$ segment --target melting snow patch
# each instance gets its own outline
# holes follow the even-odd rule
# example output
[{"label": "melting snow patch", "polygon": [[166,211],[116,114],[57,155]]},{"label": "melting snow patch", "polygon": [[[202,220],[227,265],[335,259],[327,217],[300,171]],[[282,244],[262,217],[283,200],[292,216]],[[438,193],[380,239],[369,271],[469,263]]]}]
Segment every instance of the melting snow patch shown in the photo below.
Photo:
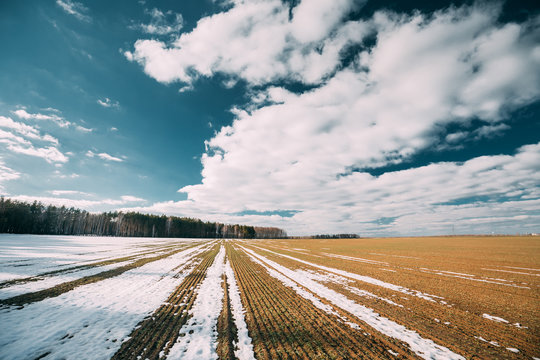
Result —
[{"label": "melting snow patch", "polygon": [[519,353],[519,350],[515,348],[508,347],[506,348],[509,352],[510,351],[514,353]]},{"label": "melting snow patch", "polygon": [[296,276],[296,272],[285,267],[258,254],[251,250],[241,247],[253,260],[258,260],[259,263],[266,263],[265,268],[269,269],[273,268],[289,278],[294,278],[297,283],[305,287],[320,297],[325,299],[344,310],[356,316],[357,318],[383,334],[402,341],[407,344],[414,353],[425,359],[456,359],[465,360],[462,356],[453,352],[449,349],[437,344],[432,340],[423,338],[416,332],[396,323],[391,320],[380,315],[373,310],[357,303],[343,295],[320,284],[308,278],[300,278]]},{"label": "melting snow patch", "polygon": [[225,272],[229,289],[229,294],[234,322],[237,329],[238,341],[235,345],[239,348],[234,351],[236,357],[240,360],[255,360],[252,341],[248,333],[247,325],[244,318],[244,309],[242,305],[238,286],[232,269],[228,260],[225,266]]},{"label": "melting snow patch", "polygon": [[482,316],[487,319],[498,322],[507,323],[509,323],[510,322],[502,318],[495,316],[494,316],[484,313]]},{"label": "melting snow patch", "polygon": [[[3,360],[14,359],[35,358],[50,351],[50,357],[55,359],[68,358],[74,359],[83,354],[86,359],[104,359],[112,356],[136,325],[155,310],[181,282],[186,274],[176,279],[173,269],[182,263],[188,266],[191,259],[202,251],[199,246],[144,265],[126,272],[121,275],[79,287],[54,298],[50,298],[28,305],[21,309],[9,308],[0,310],[0,322],[8,331],[0,331],[0,345]],[[36,333],[36,329],[47,329],[43,331]]]},{"label": "melting snow patch", "polygon": [[181,336],[171,349],[167,359],[217,359],[216,346],[217,348],[217,321],[223,306],[222,302],[224,294],[222,286],[222,275],[224,271],[224,267],[225,249],[222,245],[218,254],[217,254],[213,264],[207,271],[206,276],[199,288],[193,307],[189,313],[192,315],[187,324],[183,326],[180,332]]},{"label": "melting snow patch", "polygon": [[399,356],[399,353],[395,352],[390,349],[387,349],[387,350],[391,355],[395,356]]},{"label": "melting snow patch", "polygon": [[410,295],[418,297],[428,301],[435,302],[434,297],[442,299],[442,297],[437,296],[421,292],[422,291],[408,289],[408,288],[386,282],[373,278],[325,266],[320,265],[286,255],[274,252],[267,249],[256,247],[257,248],[267,252],[296,261],[314,267],[330,272],[374,285],[379,286],[395,291],[401,292]]}]

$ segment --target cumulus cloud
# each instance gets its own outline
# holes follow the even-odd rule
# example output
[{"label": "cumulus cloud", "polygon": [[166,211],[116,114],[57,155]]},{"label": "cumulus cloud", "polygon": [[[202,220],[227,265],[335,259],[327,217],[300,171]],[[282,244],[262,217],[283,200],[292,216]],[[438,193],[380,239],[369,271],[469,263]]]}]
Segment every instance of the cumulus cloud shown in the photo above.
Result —
[{"label": "cumulus cloud", "polygon": [[[509,111],[536,101],[540,98],[540,55],[538,18],[519,23],[499,23],[500,6],[491,4],[453,7],[430,14],[402,15],[380,10],[368,19],[345,21],[346,15],[360,4],[348,1],[325,2],[319,7],[306,0],[291,9],[279,0],[253,1],[233,1],[229,10],[201,19],[193,31],[183,34],[171,44],[155,40],[138,40],[128,58],[141,64],[148,75],[163,83],[178,81],[190,84],[199,76],[212,76],[219,73],[243,79],[253,86],[248,106],[233,109],[235,120],[206,142],[206,152],[202,157],[202,183],[179,189],[189,197],[186,201],[160,203],[144,209],[211,218],[215,220],[257,221],[282,226],[296,233],[359,231],[416,231],[416,224],[433,224],[433,233],[445,226],[444,217],[450,217],[472,229],[473,219],[499,218],[501,224],[517,215],[533,219],[538,213],[538,144],[522,147],[517,154],[475,158],[463,163],[441,163],[372,177],[367,169],[398,163],[424,149],[444,149],[433,134],[451,124],[458,124],[464,130],[442,136],[449,145],[506,131],[508,125],[503,123]],[[275,85],[275,80],[292,80],[318,85],[312,90],[296,93]],[[250,215],[239,218],[236,214],[246,211],[298,210],[292,217]],[[358,46],[347,63],[341,55],[354,44]],[[473,118],[484,124],[477,130],[467,130]],[[520,195],[510,199],[504,194],[520,191]],[[485,196],[477,203],[467,201],[475,196]],[[367,45],[363,42],[368,36],[376,41]],[[380,219],[395,219],[382,226]]]},{"label": "cumulus cloud", "polygon": [[123,162],[124,160],[123,158],[115,157],[109,154],[104,152],[100,153],[93,153],[95,152],[89,150],[88,152],[87,150],[86,156],[91,158],[96,157],[97,157],[103,160],[117,162]]},{"label": "cumulus cloud", "polygon": [[176,33],[180,31],[183,25],[183,19],[182,15],[169,10],[169,11],[164,12],[156,8],[150,10],[146,9],[144,12],[150,16],[150,22],[147,24],[136,24],[131,26],[132,29],[136,29],[140,30],[145,33],[153,35],[166,35]]},{"label": "cumulus cloud", "polygon": [[340,56],[339,52],[348,44],[360,41],[368,32],[368,27],[362,22],[350,22],[338,28],[338,24],[351,10],[359,7],[359,1],[339,0],[331,1],[305,0],[293,10],[291,19],[289,5],[279,0],[256,0],[254,1],[236,1],[229,10],[201,19],[193,31],[183,34],[171,44],[156,40],[137,40],[134,52],[125,52],[126,59],[142,64],[146,73],[161,82],[167,83],[175,81],[190,83],[199,76],[210,76],[217,72],[221,72],[242,78],[258,84],[286,77],[312,83],[316,82],[333,71],[337,65]]},{"label": "cumulus cloud", "polygon": [[59,6],[67,13],[73,16],[82,21],[89,22],[92,20],[90,16],[87,15],[88,9],[81,3],[75,1],[69,0],[57,0],[56,3]]},{"label": "cumulus cloud", "polygon": [[[286,228],[293,234],[304,234],[326,232],[360,232],[365,235],[386,234],[401,234],[450,233],[454,225],[460,233],[491,232],[494,223],[507,222],[507,231],[532,231],[540,214],[540,143],[521,147],[515,155],[481,156],[462,163],[446,162],[373,176],[364,172],[357,172],[319,184],[301,179],[297,181],[295,191],[280,189],[270,181],[260,184],[244,181],[242,186],[233,187],[213,200],[206,196],[177,202],[169,201],[136,210],[191,216],[201,216],[205,219],[256,224],[264,223]],[[299,211],[291,217],[251,215],[239,216],[234,213],[243,210],[243,202],[252,209],[267,210],[289,209]],[[526,216],[528,228],[516,229],[514,216]],[[380,224],[382,218],[396,218],[392,223]],[[266,190],[259,186],[267,186]]]}]

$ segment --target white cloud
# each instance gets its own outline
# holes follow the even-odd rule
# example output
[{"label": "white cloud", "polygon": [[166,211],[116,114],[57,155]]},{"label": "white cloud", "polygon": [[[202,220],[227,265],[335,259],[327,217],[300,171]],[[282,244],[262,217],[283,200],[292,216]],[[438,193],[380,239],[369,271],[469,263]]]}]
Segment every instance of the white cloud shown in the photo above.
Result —
[{"label": "white cloud", "polygon": [[[57,148],[58,140],[49,135],[41,136],[36,128],[20,123],[16,122],[9,118],[0,116],[0,126],[9,130],[7,131],[0,129],[0,143],[5,144],[7,150],[16,153],[43,158],[45,160],[50,163],[64,163],[68,161],[68,157]],[[40,146],[35,144],[30,140],[37,141],[42,141],[55,144],[55,146]]]},{"label": "white cloud", "polygon": [[30,126],[23,123],[17,122],[8,117],[0,116],[0,127],[9,129],[13,130],[17,133],[25,137],[36,140],[40,140],[50,142],[58,145],[58,140],[50,135],[47,134],[43,136],[40,135],[39,130],[35,127]]},{"label": "white cloud", "polygon": [[75,1],[69,0],[56,0],[57,5],[58,5],[67,13],[74,16],[78,19],[82,21],[89,22],[92,20],[90,16],[87,15],[88,9],[81,3]]},{"label": "white cloud", "polygon": [[103,160],[117,162],[123,162],[124,160],[123,158],[115,157],[111,155],[104,152],[100,153],[93,153],[95,152],[89,150],[88,152],[87,150],[86,156],[92,158],[97,156],[98,157]]},{"label": "white cloud", "polygon": [[126,202],[139,202],[146,201],[145,199],[129,195],[123,195],[125,196],[121,196],[121,199]]},{"label": "white cloud", "polygon": [[156,8],[152,8],[154,9],[144,11],[151,17],[150,23],[146,24],[139,24],[131,26],[131,28],[140,30],[145,33],[153,35],[166,35],[176,33],[180,31],[183,25],[183,20],[182,15],[169,10],[169,11],[164,12]]},{"label": "white cloud", "polygon": [[[446,162],[400,171],[386,173],[378,177],[360,172],[330,180],[323,184],[317,184],[300,179],[294,192],[278,189],[272,185],[272,180],[259,185],[268,187],[265,192],[251,182],[244,182],[242,187],[233,187],[213,200],[206,196],[185,201],[157,203],[149,207],[135,208],[136,210],[199,217],[210,220],[272,225],[286,228],[293,234],[360,232],[364,235],[387,234],[400,234],[451,233],[453,225],[461,233],[491,232],[495,225],[502,221],[508,228],[495,227],[510,232],[521,231],[532,231],[540,214],[540,143],[522,147],[516,155],[485,156],[472,159],[463,163]],[[263,211],[285,209],[301,211],[291,217],[253,215],[249,216],[239,216],[233,214],[246,209],[241,206],[244,202],[252,209]],[[381,218],[396,218],[388,225],[380,225]],[[516,224],[516,216],[523,216],[528,221]],[[515,198],[501,203],[496,199],[508,196]],[[228,208],[229,214],[223,214],[223,210]]]},{"label": "white cloud", "polygon": [[85,133],[89,133],[93,131],[94,130],[90,128],[86,128],[82,126],[78,125],[76,127],[77,130]]},{"label": "white cloud", "polygon": [[[22,195],[18,195],[16,196],[10,196],[11,199],[19,201],[28,202],[37,201],[47,205],[72,207],[92,211],[102,211],[103,208],[112,208],[124,205],[134,200],[126,200],[122,198],[118,199],[113,199],[109,198],[97,200],[77,199],[62,197],[33,196]],[[74,194],[65,194],[68,195],[76,195]]]},{"label": "white cloud", "polygon": [[3,183],[7,181],[14,180],[20,178],[20,173],[6,166],[4,162],[0,159],[0,192],[4,192],[5,190],[3,186]]},{"label": "white cloud", "polygon": [[56,177],[63,179],[73,179],[81,177],[79,176],[81,175],[75,173],[67,174],[63,174],[61,171],[57,170],[56,169],[54,173]]},{"label": "white cloud", "polygon": [[289,5],[279,0],[258,0],[254,1],[238,1],[227,11],[203,18],[192,32],[183,34],[169,46],[165,43],[157,40],[138,40],[135,44],[135,52],[124,52],[128,60],[137,62],[143,66],[146,73],[157,80],[165,83],[179,81],[190,84],[198,76],[210,76],[217,72],[221,72],[243,78],[255,84],[259,84],[281,78],[294,79],[315,83],[338,67],[339,53],[347,44],[360,41],[370,31],[364,22],[351,22],[337,29],[338,24],[350,10],[358,7],[357,1],[341,0],[331,1],[305,0],[293,10],[293,18],[289,19]]},{"label": "white cloud", "polygon": [[103,99],[98,99],[97,102],[100,105],[107,108],[119,108],[119,106],[120,106],[118,101],[114,101],[107,97],[102,100]]},{"label": "white cloud", "polygon": [[85,192],[84,192],[73,190],[52,190],[47,192],[55,196],[69,196],[74,195],[85,196],[89,196],[93,195]]},{"label": "white cloud", "polygon": [[20,109],[12,112],[20,118],[27,120],[29,119],[38,120],[49,120],[55,122],[59,126],[64,128],[72,125],[70,122],[55,114],[50,114],[50,115],[38,113],[33,114],[28,112],[24,109]]},{"label": "white cloud", "polygon": [[[467,128],[473,118],[484,124],[482,130],[457,132],[446,136],[448,144],[506,130],[502,121],[510,110],[532,103],[540,98],[540,48],[535,41],[540,32],[534,24],[538,19],[523,23],[502,24],[498,21],[500,8],[495,5],[453,7],[430,14],[400,15],[378,11],[372,18],[359,21],[340,22],[353,5],[347,2],[327,2],[328,9],[318,15],[303,1],[292,12],[280,1],[235,1],[229,10],[201,19],[192,32],[183,34],[171,45],[155,40],[138,40],[130,57],[144,66],[144,72],[162,82],[182,81],[191,85],[197,76],[211,76],[219,72],[259,85],[278,79],[294,79],[319,86],[298,95],[278,86],[252,90],[252,102],[245,107],[233,109],[235,121],[206,142],[207,151],[202,157],[202,183],[181,188],[188,197],[186,201],[159,203],[143,209],[223,221],[256,222],[282,226],[294,233],[336,232],[420,232],[420,224],[428,232],[448,231],[448,219],[473,231],[471,219],[498,218],[503,223],[515,221],[517,215],[534,219],[539,209],[539,145],[524,147],[514,156],[479,157],[462,163],[441,163],[373,177],[366,172],[350,171],[398,163],[424,149],[441,147],[433,133],[453,122]],[[341,68],[340,52],[351,43],[360,44],[367,34],[376,37],[375,46],[361,49],[349,66]],[[240,217],[234,214],[247,211],[299,210],[293,217],[252,215]],[[459,204],[461,198],[477,196],[504,199],[506,193],[522,192],[518,199]],[[322,23],[315,33],[304,33],[296,28],[295,21]],[[379,218],[396,218],[392,223],[380,226]]]}]

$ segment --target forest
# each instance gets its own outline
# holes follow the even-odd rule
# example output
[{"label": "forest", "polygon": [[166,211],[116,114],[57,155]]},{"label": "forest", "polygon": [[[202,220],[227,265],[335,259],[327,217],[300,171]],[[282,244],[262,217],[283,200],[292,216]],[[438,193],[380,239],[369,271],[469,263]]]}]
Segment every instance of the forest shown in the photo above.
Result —
[{"label": "forest", "polygon": [[270,227],[262,227],[234,224],[226,224],[214,222],[204,222],[199,219],[161,215],[144,214],[133,212],[114,212],[92,213],[79,209],[46,205],[36,201],[32,203],[22,202],[0,197],[0,233],[56,235],[87,235],[133,237],[162,237],[185,238],[242,238],[246,239],[259,238],[287,238],[286,232],[280,228]]}]

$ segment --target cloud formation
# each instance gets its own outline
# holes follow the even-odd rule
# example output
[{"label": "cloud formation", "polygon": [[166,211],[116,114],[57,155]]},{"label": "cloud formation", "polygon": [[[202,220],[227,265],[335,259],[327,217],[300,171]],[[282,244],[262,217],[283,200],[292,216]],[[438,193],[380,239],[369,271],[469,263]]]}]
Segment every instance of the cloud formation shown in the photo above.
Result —
[{"label": "cloud formation", "polygon": [[[116,206],[116,207],[128,204],[134,202],[140,202],[145,200],[133,196],[127,195],[123,196],[119,199],[113,199],[109,198],[97,200],[91,200],[78,198],[76,199],[68,197],[58,197],[36,196],[19,195],[17,196],[10,196],[11,199],[19,201],[28,202],[37,201],[47,205],[62,206],[78,208],[93,211],[103,208],[105,206]],[[64,196],[68,195],[81,195],[81,193],[77,194],[64,191]]]},{"label": "cloud formation", "polygon": [[140,24],[136,24],[131,26],[132,29],[137,29],[147,34],[154,35],[167,35],[177,33],[182,29],[183,25],[183,18],[181,14],[173,12],[171,10],[164,12],[156,8],[150,10],[146,9],[144,12],[150,16],[150,22],[147,24],[142,23]]},{"label": "cloud formation", "polygon": [[[338,232],[350,231],[409,233],[420,232],[416,224],[426,224],[432,233],[448,232],[449,221],[460,224],[465,231],[486,231],[491,224],[515,223],[518,215],[522,226],[535,222],[540,214],[539,144],[524,146],[513,155],[478,157],[462,163],[441,163],[375,176],[369,175],[369,169],[399,163],[426,149],[446,149],[458,146],[465,139],[473,141],[498,134],[508,129],[504,121],[510,111],[537,101],[540,97],[540,55],[538,18],[519,23],[499,23],[500,6],[486,3],[445,9],[434,13],[405,15],[380,10],[368,19],[346,21],[347,15],[361,5],[357,2],[344,0],[331,2],[304,0],[292,8],[278,0],[238,1],[225,11],[201,19],[193,30],[168,43],[156,40],[138,40],[126,57],[139,63],[148,75],[162,83],[179,82],[195,86],[197,77],[224,74],[232,79],[244,79],[251,87],[251,101],[246,106],[233,109],[235,121],[206,142],[207,151],[202,157],[202,183],[179,189],[189,197],[187,201],[160,203],[142,209],[193,216],[205,216],[213,220],[242,222],[251,221],[285,227],[293,233]],[[297,93],[275,83],[292,80],[315,86],[312,90]],[[254,215],[236,216],[244,211],[273,212],[279,210],[295,210],[292,217]],[[444,128],[457,123],[461,131],[446,134]],[[470,127],[473,118],[484,125],[476,130]]]},{"label": "cloud formation", "polygon": [[120,105],[118,101],[114,101],[107,97],[102,100],[103,99],[98,99],[97,102],[100,105],[107,108],[119,108]]},{"label": "cloud formation", "polygon": [[4,192],[5,190],[3,186],[3,183],[7,181],[14,180],[20,178],[20,173],[6,166],[4,162],[0,159],[0,192]]},{"label": "cloud formation", "polygon": [[88,150],[86,154],[87,157],[92,158],[97,157],[103,160],[117,162],[123,162],[124,160],[123,158],[115,157],[109,154],[104,152],[100,153],[94,153],[93,151],[89,150]]},{"label": "cloud formation", "polygon": [[63,128],[68,127],[73,124],[64,119],[60,116],[56,114],[29,113],[24,109],[19,109],[14,111],[13,110],[13,114],[22,119],[29,120],[29,119],[36,120],[47,120],[51,121],[55,123],[59,126]]},{"label": "cloud formation", "polygon": [[81,3],[75,1],[69,0],[57,0],[56,3],[59,6],[67,13],[75,17],[79,20],[86,22],[91,22],[92,18],[87,14],[88,8]]},{"label": "cloud formation", "polygon": [[68,157],[58,149],[59,143],[57,139],[48,134],[42,135],[37,128],[14,120],[8,117],[0,116],[0,143],[4,144],[7,150],[11,152],[42,158],[50,163],[62,164],[68,162]]}]

